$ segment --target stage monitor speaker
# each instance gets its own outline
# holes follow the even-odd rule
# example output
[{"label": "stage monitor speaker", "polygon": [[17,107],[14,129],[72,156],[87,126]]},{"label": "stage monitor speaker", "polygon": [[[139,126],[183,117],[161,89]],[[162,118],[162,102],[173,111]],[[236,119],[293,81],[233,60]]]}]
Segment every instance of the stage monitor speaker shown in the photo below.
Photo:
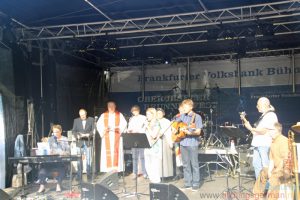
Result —
[{"label": "stage monitor speaker", "polygon": [[119,199],[117,195],[115,194],[109,189],[102,185],[98,184],[83,183],[82,186],[82,199],[95,200],[100,200],[98,199],[105,200],[117,200]]},{"label": "stage monitor speaker", "polygon": [[240,175],[246,177],[255,177],[255,175],[253,166],[252,162],[253,158],[253,154],[251,150],[247,149],[248,150],[240,150]]},{"label": "stage monitor speaker", "polygon": [[12,200],[12,198],[5,192],[1,189],[0,190],[0,199],[3,200]]},{"label": "stage monitor speaker", "polygon": [[188,200],[188,197],[179,189],[174,185],[172,184],[154,183],[150,183],[149,187],[150,193],[150,200]]},{"label": "stage monitor speaker", "polygon": [[119,186],[118,184],[119,180],[118,176],[118,172],[108,172],[106,173],[102,176],[100,177],[99,181],[96,181],[97,183],[102,185],[107,188],[111,190],[118,190],[118,186]]},{"label": "stage monitor speaker", "polygon": [[149,187],[150,187],[149,191],[150,195],[150,200],[168,200],[168,191],[169,187],[168,184],[154,183],[150,183]]}]

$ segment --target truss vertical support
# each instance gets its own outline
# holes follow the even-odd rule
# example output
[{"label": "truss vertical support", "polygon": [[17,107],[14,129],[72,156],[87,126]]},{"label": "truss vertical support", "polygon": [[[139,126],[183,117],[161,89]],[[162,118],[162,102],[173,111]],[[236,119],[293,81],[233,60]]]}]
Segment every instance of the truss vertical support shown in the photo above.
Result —
[{"label": "truss vertical support", "polygon": [[295,59],[294,48],[292,51],[292,57],[291,55],[292,63],[292,92],[295,93],[296,92],[296,88],[295,75]]},{"label": "truss vertical support", "polygon": [[142,61],[141,72],[141,90],[142,100],[144,103],[145,97],[145,67],[144,60]]},{"label": "truss vertical support", "polygon": [[240,58],[237,58],[237,64],[238,78],[238,94],[240,97],[241,93],[241,63]]},{"label": "truss vertical support", "polygon": [[40,48],[39,53],[40,61],[39,65],[40,63],[40,99],[41,115],[41,125],[42,137],[44,137],[44,133],[45,129],[44,124],[44,99],[43,82],[43,70],[44,60],[43,53],[43,49],[42,42],[39,46]]},{"label": "truss vertical support", "polygon": [[190,59],[191,58],[187,57],[187,74],[188,88],[188,93],[189,99],[191,96],[191,91],[190,76]]},{"label": "truss vertical support", "polygon": [[51,40],[48,40],[48,47],[49,55],[52,56],[53,56],[53,45]]}]

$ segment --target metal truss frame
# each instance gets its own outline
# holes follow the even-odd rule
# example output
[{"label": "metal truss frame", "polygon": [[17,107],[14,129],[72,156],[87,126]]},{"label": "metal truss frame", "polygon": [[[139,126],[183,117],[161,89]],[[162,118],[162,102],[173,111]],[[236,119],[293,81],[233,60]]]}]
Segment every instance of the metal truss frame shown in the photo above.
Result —
[{"label": "metal truss frame", "polygon": [[[209,31],[195,31],[193,32],[189,32],[166,34],[146,36],[141,36],[129,37],[117,38],[119,46],[119,48],[132,48],[152,46],[173,45],[193,43],[200,43],[207,42],[209,37]],[[300,21],[293,21],[287,22],[274,23],[271,29],[272,34],[276,36],[277,35],[297,34],[300,33]],[[246,27],[241,29],[239,27],[236,31],[232,30],[232,36],[230,37],[226,36],[226,30],[220,30],[218,33],[218,38],[214,39],[219,41],[231,39],[239,39],[249,37],[248,28]],[[253,35],[256,38],[260,38],[264,36],[262,33]]]},{"label": "metal truss frame", "polygon": [[[216,60],[225,60],[232,59],[230,60],[237,59],[237,57],[238,53],[227,53],[223,54],[203,55],[200,56],[180,57],[173,58],[172,61],[173,64],[180,63],[186,63],[189,58],[190,63],[191,62],[201,61]],[[243,58],[256,57],[271,56],[290,55],[295,54],[299,54],[300,52],[300,47],[296,47],[298,48],[292,48],[278,49],[270,50],[252,51],[248,51]],[[137,66],[141,66],[142,64],[147,65],[157,65],[162,64],[164,63],[162,59],[151,59],[143,60],[135,59],[137,60],[133,60],[106,62],[105,64],[109,67],[124,67]]]},{"label": "metal truss frame", "polygon": [[[59,25],[36,27],[22,27],[18,29],[21,41],[58,39],[91,37],[113,35],[116,37],[121,36],[118,40],[124,40],[128,45],[123,45],[123,48],[130,48],[133,44],[142,46],[152,44],[166,45],[175,43],[194,42],[200,40],[205,34],[205,29],[209,26],[216,26],[224,24],[242,23],[260,20],[267,20],[276,23],[275,19],[280,19],[287,27],[287,23],[294,23],[287,20],[292,17],[300,16],[300,0],[284,0],[286,1],[273,2],[253,5],[203,11],[168,15],[138,18],[84,23]],[[202,28],[203,30],[184,32],[187,28]],[[277,34],[284,34],[294,32],[288,28],[284,33]],[[166,42],[166,38],[178,38],[177,39],[167,40],[170,42]],[[185,39],[192,35],[196,35],[189,40]],[[133,39],[137,39],[138,41],[132,42]],[[127,37],[131,39],[121,39]],[[131,38],[135,36],[139,38]]]}]

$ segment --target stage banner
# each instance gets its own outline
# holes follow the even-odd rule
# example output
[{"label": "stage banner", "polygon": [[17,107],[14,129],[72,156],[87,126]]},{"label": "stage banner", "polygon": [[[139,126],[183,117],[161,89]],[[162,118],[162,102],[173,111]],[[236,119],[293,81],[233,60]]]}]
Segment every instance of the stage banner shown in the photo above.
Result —
[{"label": "stage banner", "polygon": [[[296,108],[300,108],[300,95],[299,91],[300,77],[300,55],[295,55],[295,73],[296,93],[292,92],[292,83],[293,79],[292,72],[293,60],[291,56],[258,57],[250,58],[244,58],[240,60],[241,88],[241,95],[238,94],[238,64],[236,60],[227,60],[195,62],[190,62],[190,73],[188,78],[188,68],[187,63],[180,63],[169,65],[148,65],[144,67],[145,70],[143,74],[141,66],[137,67],[112,68],[111,85],[111,97],[117,100],[120,110],[129,115],[130,107],[135,104],[139,104],[144,112],[148,107],[160,107],[166,110],[167,117],[170,118],[177,113],[178,104],[184,99],[189,97],[189,82],[190,80],[191,96],[195,103],[195,111],[204,113],[205,118],[215,118],[216,123],[220,124],[226,121],[239,121],[238,112],[245,110],[249,112],[249,118],[255,119],[258,115],[256,108],[256,102],[259,97],[266,96],[270,98],[277,108],[277,110],[283,114],[281,117],[288,123],[293,123],[297,118],[295,114],[291,114]],[[143,94],[143,75],[144,73],[145,89]]]},{"label": "stage banner", "polygon": [[[241,59],[240,63],[241,67],[242,87],[255,87],[287,85],[292,85],[292,61],[291,56],[278,56],[276,57],[270,57],[248,58]],[[238,75],[237,60],[221,60],[220,61],[190,62],[190,77],[191,89],[203,89],[215,87],[224,88],[238,88]],[[174,65],[159,65],[145,66],[145,91],[167,91],[175,87],[178,87],[183,90],[187,89],[187,82],[188,78],[187,71],[187,63],[181,63]],[[142,76],[141,67],[132,67],[128,68],[112,68],[113,72],[112,79],[112,88],[111,92],[136,92],[141,91]],[[300,84],[300,55],[297,55],[295,59],[295,66],[296,84]]]}]

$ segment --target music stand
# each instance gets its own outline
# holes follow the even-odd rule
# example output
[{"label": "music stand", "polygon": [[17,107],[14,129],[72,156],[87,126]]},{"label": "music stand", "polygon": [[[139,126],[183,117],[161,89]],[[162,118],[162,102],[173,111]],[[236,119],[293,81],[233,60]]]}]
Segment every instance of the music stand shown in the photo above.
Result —
[{"label": "music stand", "polygon": [[[245,133],[240,129],[236,127],[230,126],[220,126],[221,133],[222,133],[227,136],[233,138],[243,138],[247,137]],[[233,189],[237,188],[238,187],[239,192],[246,190],[247,191],[251,193],[250,191],[241,185],[241,173],[240,154],[240,150],[237,151],[238,155],[238,168],[239,166],[238,175],[238,186],[233,187]]]},{"label": "music stand", "polygon": [[150,145],[147,137],[145,133],[125,133],[127,134],[122,134],[123,140],[124,149],[141,148],[150,148]]},{"label": "music stand", "polygon": [[[145,133],[125,133],[127,134],[122,134],[123,140],[124,149],[141,148],[150,148],[150,145],[147,137]],[[137,175],[135,178],[135,193],[132,195],[135,195],[139,200],[139,195],[146,195],[148,194],[137,193]]]},{"label": "music stand", "polygon": [[221,133],[229,137],[234,138],[246,138],[247,136],[242,130],[236,127],[232,126],[220,126]]}]

